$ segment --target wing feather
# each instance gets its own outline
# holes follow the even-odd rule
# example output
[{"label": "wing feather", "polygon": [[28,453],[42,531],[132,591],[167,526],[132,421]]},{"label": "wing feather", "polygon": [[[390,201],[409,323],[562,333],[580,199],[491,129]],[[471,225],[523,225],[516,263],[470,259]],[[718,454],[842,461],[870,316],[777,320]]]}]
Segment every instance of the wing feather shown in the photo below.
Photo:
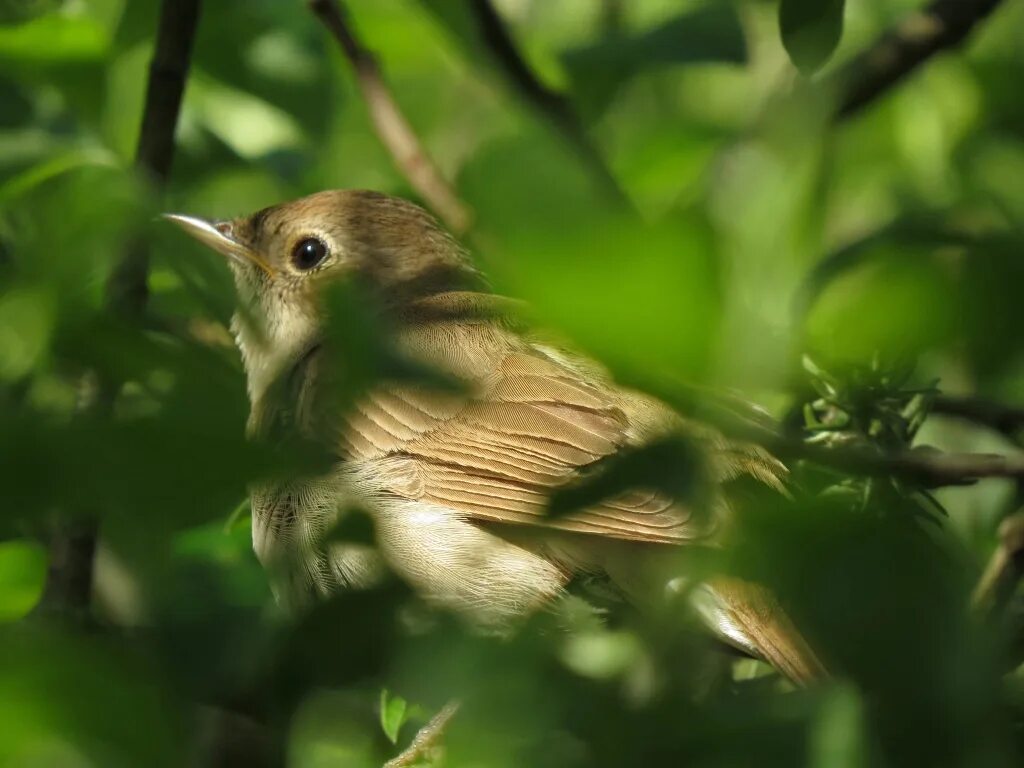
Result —
[{"label": "wing feather", "polygon": [[[423,361],[454,373],[464,372],[471,359],[477,387],[469,394],[455,395],[406,384],[389,384],[366,396],[347,417],[340,444],[354,462],[387,457],[397,471],[379,473],[379,491],[447,506],[470,518],[496,523],[537,526],[645,542],[681,543],[707,533],[683,504],[647,489],[630,490],[587,509],[554,518],[545,513],[551,491],[575,479],[583,469],[627,446],[641,443],[651,424],[651,406],[628,402],[628,396],[570,358],[533,345],[496,322],[481,323],[478,314],[460,321],[460,307],[479,307],[479,300],[454,297],[446,311],[443,297],[433,297],[431,307],[438,320],[427,328],[422,323],[404,340],[404,348]],[[724,475],[739,474],[758,459],[735,447],[736,454],[725,463]],[[644,424],[632,423],[630,414],[643,414]],[[666,429],[674,417],[664,408]]]}]

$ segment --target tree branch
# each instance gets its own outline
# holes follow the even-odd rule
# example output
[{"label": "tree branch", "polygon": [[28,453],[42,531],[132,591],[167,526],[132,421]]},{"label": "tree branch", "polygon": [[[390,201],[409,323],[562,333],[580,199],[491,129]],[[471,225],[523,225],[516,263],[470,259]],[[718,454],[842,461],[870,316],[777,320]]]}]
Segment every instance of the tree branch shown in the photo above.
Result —
[{"label": "tree branch", "polygon": [[519,51],[511,35],[490,0],[471,0],[470,6],[476,18],[481,35],[510,84],[516,89],[525,102],[555,126],[586,165],[609,196],[617,202],[626,203],[627,198],[602,157],[591,142],[582,123],[568,98],[563,94],[548,87],[537,78]]},{"label": "tree branch", "polygon": [[[174,136],[199,14],[200,0],[162,0],[154,56],[151,64],[135,162],[136,168],[151,179],[159,190],[164,186],[170,169],[175,147]],[[51,535],[47,581],[37,612],[58,614],[80,620],[88,616],[91,599],[98,526],[94,516],[85,515],[79,519],[57,521]],[[128,245],[107,286],[107,307],[113,312],[132,318],[140,317],[147,299],[148,250],[140,239]],[[116,395],[116,384],[100,380],[87,385],[90,391],[83,409],[110,408]]]},{"label": "tree branch", "polygon": [[413,188],[456,235],[464,234],[471,225],[471,211],[445,179],[424,149],[419,139],[384,80],[375,56],[359,41],[348,23],[344,8],[334,0],[308,0],[309,7],[336,39],[352,67],[378,136],[391,155],[397,167]]},{"label": "tree branch", "polygon": [[1024,478],[1024,457],[993,454],[948,454],[921,450],[896,453],[884,453],[864,448],[851,448],[826,447],[777,437],[762,443],[765,447],[780,456],[803,460],[855,474],[873,476],[897,476],[930,487],[937,487],[968,484],[983,478]]},{"label": "tree branch", "polygon": [[702,388],[675,384],[668,388],[641,378],[626,382],[664,400],[680,413],[714,426],[726,437],[759,445],[782,459],[805,461],[851,474],[865,476],[895,476],[931,487],[969,484],[983,478],[1003,478],[1024,479],[1024,454],[1005,455],[973,453],[955,454],[923,449],[889,452],[875,448],[853,445],[824,445],[807,442],[799,436],[781,433],[771,417],[732,397],[708,392]]},{"label": "tree branch", "polygon": [[912,14],[892,29],[886,32],[865,51],[840,70],[833,80],[843,98],[836,114],[838,119],[850,118],[913,72],[918,66],[937,53],[956,46],[964,40],[977,24],[987,16],[1000,4],[1001,0],[934,0],[927,7]]}]

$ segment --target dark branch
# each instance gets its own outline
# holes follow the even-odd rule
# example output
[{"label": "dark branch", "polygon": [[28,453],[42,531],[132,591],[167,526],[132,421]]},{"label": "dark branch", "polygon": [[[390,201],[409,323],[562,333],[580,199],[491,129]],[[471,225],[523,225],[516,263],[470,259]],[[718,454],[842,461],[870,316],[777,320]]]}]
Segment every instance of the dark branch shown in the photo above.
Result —
[{"label": "dark branch", "polygon": [[334,0],[309,0],[309,7],[335,38],[352,67],[378,136],[391,155],[398,169],[424,201],[455,234],[462,234],[469,228],[472,216],[468,206],[462,201],[426,152],[414,130],[402,111],[385,81],[375,57],[358,39],[349,25],[343,7]]},{"label": "dark branch", "polygon": [[[160,189],[164,186],[171,166],[175,147],[174,138],[200,7],[200,0],[163,0],[156,37],[156,45],[149,76],[135,164]],[[61,520],[54,526],[49,547],[50,560],[46,586],[37,611],[82,619],[88,616],[91,599],[98,526],[94,516],[85,516],[76,520]],[[136,319],[142,314],[147,298],[148,251],[140,239],[128,245],[107,286],[107,306],[113,312]],[[100,381],[97,386],[90,384],[91,393],[82,409],[110,408],[116,395],[116,383]]]},{"label": "dark branch", "polygon": [[145,104],[135,162],[137,167],[153,176],[158,186],[162,187],[168,177],[175,150],[174,138],[190,64],[192,48],[200,10],[200,0],[163,0],[154,54],[150,67]]},{"label": "dark branch", "polygon": [[569,100],[563,94],[548,87],[536,77],[520,53],[510,33],[489,0],[471,0],[470,5],[476,18],[481,35],[507,79],[524,100],[528,104],[553,124],[562,134],[574,150],[586,164],[607,193],[618,202],[626,202],[626,197],[600,154],[592,144],[583,125]]},{"label": "dark branch", "polygon": [[942,395],[933,400],[931,409],[933,413],[959,418],[988,427],[1015,441],[1019,440],[1021,432],[1024,427],[1024,407],[1013,406],[974,397]]},{"label": "dark branch", "polygon": [[45,589],[35,612],[40,615],[58,615],[77,623],[87,621],[91,599],[93,568],[96,545],[96,526],[91,520],[63,521],[55,525],[49,544],[49,559]]},{"label": "dark branch", "polygon": [[918,66],[937,53],[959,45],[979,22],[987,16],[1000,4],[1001,0],[934,0],[927,7],[912,14],[882,36],[838,73],[833,81],[837,85],[842,97],[837,113],[839,119],[850,117],[872,102],[914,71]]}]

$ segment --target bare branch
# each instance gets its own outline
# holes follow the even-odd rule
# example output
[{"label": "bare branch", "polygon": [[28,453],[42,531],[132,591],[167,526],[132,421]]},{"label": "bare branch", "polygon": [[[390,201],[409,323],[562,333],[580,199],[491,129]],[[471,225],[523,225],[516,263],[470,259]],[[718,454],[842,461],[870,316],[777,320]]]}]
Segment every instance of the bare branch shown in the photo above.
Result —
[{"label": "bare branch", "polygon": [[836,117],[842,119],[852,116],[893,87],[933,55],[960,44],[978,23],[986,17],[1000,4],[1001,0],[934,0],[927,7],[912,14],[883,35],[839,72],[833,80],[843,95]]},{"label": "bare branch", "polygon": [[428,155],[384,80],[375,56],[359,41],[348,23],[344,8],[334,0],[308,0],[309,7],[336,39],[352,67],[378,136],[391,155],[398,169],[427,204],[456,235],[464,234],[470,225],[472,217],[469,209],[446,180]]},{"label": "bare branch", "polygon": [[[138,169],[153,180],[158,189],[163,187],[170,169],[175,148],[174,137],[200,9],[200,0],[162,0],[154,56],[151,64],[135,164]],[[87,511],[80,519],[59,521],[54,527],[49,547],[50,560],[46,585],[37,611],[81,619],[89,615],[98,527],[96,520]],[[148,251],[140,240],[128,245],[107,286],[107,306],[111,311],[136,318],[143,312],[147,298]],[[116,394],[113,383],[100,381],[83,406],[85,410],[110,407]]]},{"label": "bare branch", "polygon": [[612,199],[623,204],[627,199],[617,181],[608,168],[603,158],[591,142],[582,123],[568,98],[563,94],[548,87],[537,78],[521,54],[501,18],[489,0],[471,0],[470,6],[474,13],[482,36],[508,80],[526,102],[555,126],[562,134]]},{"label": "bare branch", "polygon": [[1024,513],[1019,512],[1003,520],[998,531],[999,541],[982,576],[979,580],[971,599],[972,607],[975,611],[984,616],[997,616],[1001,614],[1009,602],[1017,586],[1024,577]]}]

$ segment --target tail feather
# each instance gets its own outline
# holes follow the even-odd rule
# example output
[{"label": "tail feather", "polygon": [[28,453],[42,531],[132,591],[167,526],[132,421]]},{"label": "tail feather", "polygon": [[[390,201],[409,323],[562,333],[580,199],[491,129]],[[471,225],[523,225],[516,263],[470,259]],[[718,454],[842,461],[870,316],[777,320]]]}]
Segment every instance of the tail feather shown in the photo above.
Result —
[{"label": "tail feather", "polygon": [[733,578],[721,578],[702,588],[697,595],[696,606],[701,615],[726,642],[771,664],[796,684],[805,686],[829,677],[827,669],[773,595],[762,587]]}]

